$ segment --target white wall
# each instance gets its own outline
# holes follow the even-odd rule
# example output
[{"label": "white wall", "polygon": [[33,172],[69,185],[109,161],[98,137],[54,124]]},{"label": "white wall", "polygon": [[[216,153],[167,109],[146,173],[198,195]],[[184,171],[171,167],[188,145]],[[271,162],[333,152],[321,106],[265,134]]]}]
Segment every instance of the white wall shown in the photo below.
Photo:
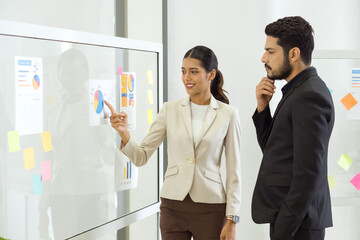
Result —
[{"label": "white wall", "polygon": [[74,1],[68,0],[63,0],[59,1],[53,0],[31,0],[27,1],[19,0],[14,0],[10,1],[4,0],[0,0],[0,19],[28,23],[48,26],[95,33],[110,35],[114,35],[114,0],[89,1],[85,0],[78,0]]},{"label": "white wall", "polygon": [[[268,239],[268,225],[257,225],[252,222],[250,213],[252,192],[256,179],[262,155],[257,143],[256,136],[251,117],[256,107],[255,86],[266,73],[260,60],[262,55],[265,41],[264,29],[267,24],[287,15],[301,15],[310,22],[315,30],[315,48],[332,50],[341,49],[354,50],[359,49],[360,25],[359,16],[360,4],[359,0],[348,0],[344,1],[326,0],[311,1],[261,0],[256,1],[232,0],[225,1],[209,0],[184,0],[180,1],[169,1],[168,6],[169,62],[169,100],[180,98],[187,95],[181,82],[180,70],[183,57],[186,51],[196,45],[205,45],[213,49],[218,58],[219,68],[223,73],[225,81],[225,89],[229,91],[230,104],[239,109],[242,129],[242,167],[243,195],[240,223],[237,227],[237,239],[244,239],[259,240]],[[353,222],[360,208],[333,206],[334,223],[336,227],[326,230],[327,240],[337,240],[341,238],[349,240],[357,240],[359,235],[357,228],[354,228]]]}]

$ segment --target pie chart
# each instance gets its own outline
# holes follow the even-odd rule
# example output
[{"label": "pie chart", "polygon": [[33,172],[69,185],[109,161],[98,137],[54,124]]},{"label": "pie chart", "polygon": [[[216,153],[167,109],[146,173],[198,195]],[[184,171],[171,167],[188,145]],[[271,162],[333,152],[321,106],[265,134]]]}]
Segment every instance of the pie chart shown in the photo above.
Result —
[{"label": "pie chart", "polygon": [[134,91],[135,79],[133,75],[131,74],[130,73],[128,84],[128,88],[130,92]]},{"label": "pie chart", "polygon": [[39,75],[34,75],[33,80],[32,78],[32,83],[35,90],[37,90],[40,86],[40,80],[38,76]]},{"label": "pie chart", "polygon": [[94,98],[94,108],[97,114],[100,114],[102,111],[104,106],[103,97],[103,92],[102,94],[101,90],[97,90],[95,93]]}]

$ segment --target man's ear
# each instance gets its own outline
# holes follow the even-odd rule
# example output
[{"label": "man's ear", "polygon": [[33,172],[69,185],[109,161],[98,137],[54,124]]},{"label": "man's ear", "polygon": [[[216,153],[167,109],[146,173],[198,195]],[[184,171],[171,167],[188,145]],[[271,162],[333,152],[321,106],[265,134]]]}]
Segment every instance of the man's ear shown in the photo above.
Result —
[{"label": "man's ear", "polygon": [[297,47],[295,47],[289,50],[289,61],[293,63],[298,61],[301,60],[301,55],[300,55],[301,53],[299,48]]}]

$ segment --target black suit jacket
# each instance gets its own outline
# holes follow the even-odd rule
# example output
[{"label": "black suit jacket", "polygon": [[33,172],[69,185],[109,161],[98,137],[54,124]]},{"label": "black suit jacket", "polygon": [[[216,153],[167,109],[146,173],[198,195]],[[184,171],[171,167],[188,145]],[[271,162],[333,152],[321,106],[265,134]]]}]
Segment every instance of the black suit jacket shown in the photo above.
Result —
[{"label": "black suit jacket", "polygon": [[263,157],[252,199],[252,217],[255,223],[274,223],[274,232],[277,237],[282,240],[292,239],[298,228],[320,229],[332,226],[332,219],[330,197],[327,176],[327,159],[329,139],[334,125],[334,109],[331,95],[325,84],[318,75],[315,68],[309,67],[295,77],[292,86],[283,97],[278,105],[273,117],[271,116],[269,107],[259,113],[255,112],[253,119],[256,129],[258,141],[263,153]]}]

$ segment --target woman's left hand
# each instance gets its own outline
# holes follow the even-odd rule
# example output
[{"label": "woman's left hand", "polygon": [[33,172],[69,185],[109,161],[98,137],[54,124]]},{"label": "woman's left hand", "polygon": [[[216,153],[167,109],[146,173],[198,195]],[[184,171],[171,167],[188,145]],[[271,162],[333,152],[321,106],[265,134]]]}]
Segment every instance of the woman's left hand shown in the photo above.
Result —
[{"label": "woman's left hand", "polygon": [[223,228],[220,235],[220,240],[235,240],[235,234],[236,224],[230,220],[226,220],[226,223]]}]

